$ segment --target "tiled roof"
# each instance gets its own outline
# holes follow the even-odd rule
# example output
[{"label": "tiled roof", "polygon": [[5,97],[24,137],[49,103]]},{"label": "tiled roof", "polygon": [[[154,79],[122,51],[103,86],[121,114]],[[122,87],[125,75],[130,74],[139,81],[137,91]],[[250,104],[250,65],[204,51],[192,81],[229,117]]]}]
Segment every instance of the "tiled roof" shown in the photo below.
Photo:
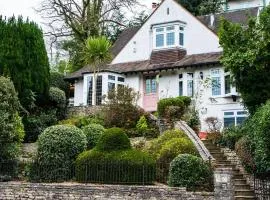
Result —
[{"label": "tiled roof", "polygon": [[217,32],[219,27],[220,19],[223,18],[231,22],[236,23],[243,25],[247,25],[249,16],[250,17],[257,17],[259,11],[259,7],[255,7],[246,9],[231,11],[217,14],[210,16],[212,15],[206,15],[197,17],[200,21],[206,25],[215,32]]}]

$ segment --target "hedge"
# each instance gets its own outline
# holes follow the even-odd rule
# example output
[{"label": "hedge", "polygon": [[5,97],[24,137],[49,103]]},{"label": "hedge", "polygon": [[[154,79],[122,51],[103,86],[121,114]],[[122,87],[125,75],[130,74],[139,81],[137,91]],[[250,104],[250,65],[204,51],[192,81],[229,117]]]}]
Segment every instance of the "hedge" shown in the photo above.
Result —
[{"label": "hedge", "polygon": [[104,127],[98,124],[91,124],[89,125],[82,128],[82,129],[87,138],[87,149],[90,149],[95,147],[98,141],[105,132],[105,131]]}]

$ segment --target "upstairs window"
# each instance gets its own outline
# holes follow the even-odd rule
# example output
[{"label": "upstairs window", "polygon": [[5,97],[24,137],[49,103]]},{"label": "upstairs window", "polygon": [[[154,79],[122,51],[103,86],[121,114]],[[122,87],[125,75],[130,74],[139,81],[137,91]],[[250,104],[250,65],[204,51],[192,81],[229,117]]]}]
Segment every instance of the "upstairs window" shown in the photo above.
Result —
[{"label": "upstairs window", "polygon": [[221,81],[220,70],[218,69],[213,69],[215,70],[211,70],[211,74],[212,88],[212,96],[217,96],[221,95]]},{"label": "upstairs window", "polygon": [[178,46],[183,47],[184,45],[184,27],[179,24],[174,24],[172,25],[163,25],[162,27],[158,27],[154,28],[154,48],[158,49],[161,48],[165,48],[176,47]]}]

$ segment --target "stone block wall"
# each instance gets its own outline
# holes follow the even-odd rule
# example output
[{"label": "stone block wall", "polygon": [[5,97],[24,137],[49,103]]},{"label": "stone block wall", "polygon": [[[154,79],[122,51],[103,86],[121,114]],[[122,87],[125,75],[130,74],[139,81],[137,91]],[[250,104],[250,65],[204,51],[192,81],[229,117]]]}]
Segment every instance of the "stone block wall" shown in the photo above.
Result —
[{"label": "stone block wall", "polygon": [[128,186],[106,185],[77,184],[52,184],[30,183],[12,182],[7,183],[0,183],[0,200],[18,200],[16,199],[24,200],[38,199],[55,200],[61,199],[70,200],[80,199],[81,200],[93,200],[91,199],[100,200],[165,200],[214,200],[214,196],[213,193],[204,193],[188,192],[183,188],[172,188],[160,186]]},{"label": "stone block wall", "polygon": [[77,116],[81,116],[94,115],[101,110],[102,107],[100,106],[77,106],[75,107],[68,107],[67,110],[67,115],[68,117]]}]

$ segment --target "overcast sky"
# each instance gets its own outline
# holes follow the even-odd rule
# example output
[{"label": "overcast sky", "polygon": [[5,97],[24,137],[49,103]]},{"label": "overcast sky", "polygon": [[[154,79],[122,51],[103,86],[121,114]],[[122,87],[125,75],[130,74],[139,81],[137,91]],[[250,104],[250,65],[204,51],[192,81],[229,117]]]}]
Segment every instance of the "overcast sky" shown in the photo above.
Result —
[{"label": "overcast sky", "polygon": [[[43,0],[0,0],[0,15],[7,16],[12,16],[13,14],[16,16],[21,15],[25,17],[25,18],[28,17],[32,20],[36,22],[42,26],[42,20],[41,16],[37,13],[35,12],[34,8],[39,8],[40,2]],[[154,1],[159,1],[157,0],[140,0],[141,3],[145,5],[149,8],[151,8],[151,3]]]}]

